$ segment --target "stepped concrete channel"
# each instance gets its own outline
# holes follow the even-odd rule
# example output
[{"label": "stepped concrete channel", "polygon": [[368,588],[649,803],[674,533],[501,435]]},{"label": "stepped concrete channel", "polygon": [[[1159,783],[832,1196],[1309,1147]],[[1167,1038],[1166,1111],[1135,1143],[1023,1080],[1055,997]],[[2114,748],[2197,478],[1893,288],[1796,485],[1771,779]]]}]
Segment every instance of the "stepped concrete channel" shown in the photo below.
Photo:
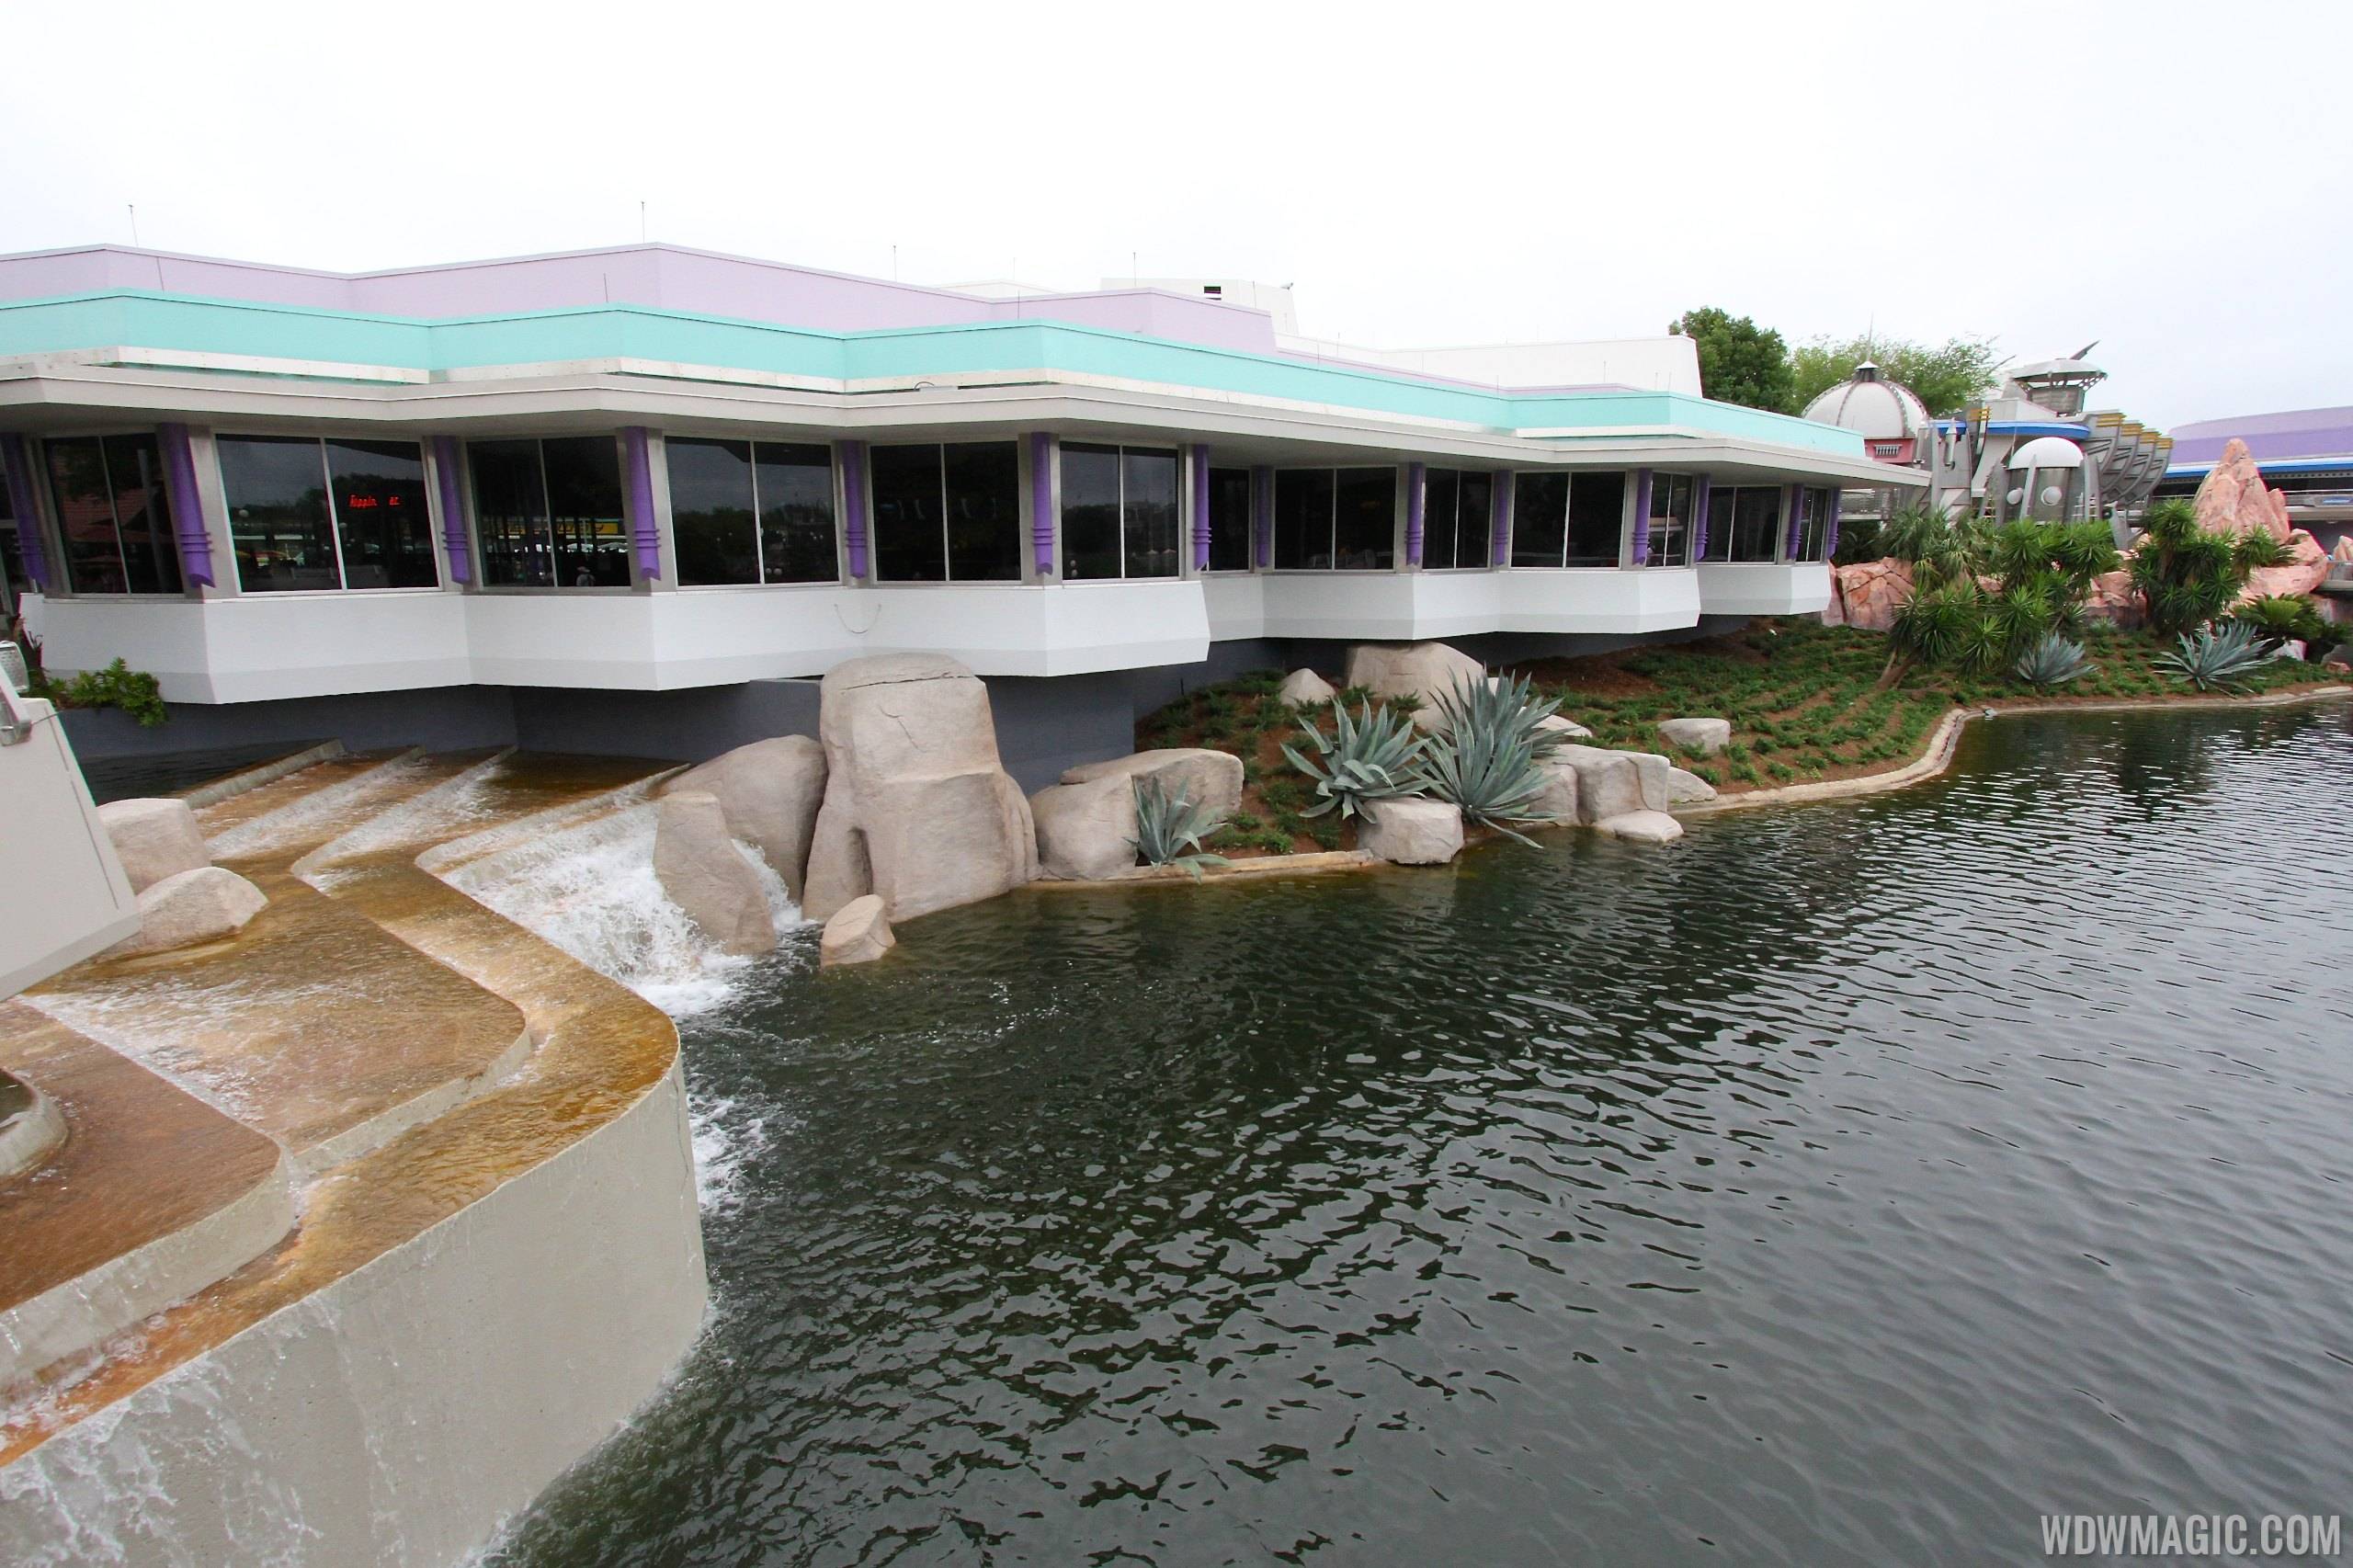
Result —
[{"label": "stepped concrete channel", "polygon": [[662,1012],[441,880],[545,835],[641,804],[665,765],[624,760],[404,751],[325,757],[202,805],[198,817],[214,858],[265,890],[270,904],[233,937],[180,951],[85,961],[0,1008],[0,1067],[44,1090],[68,1130],[51,1151],[0,1186],[0,1562],[437,1563],[461,1561],[656,1389],[700,1329],[707,1292],[676,1032]]}]

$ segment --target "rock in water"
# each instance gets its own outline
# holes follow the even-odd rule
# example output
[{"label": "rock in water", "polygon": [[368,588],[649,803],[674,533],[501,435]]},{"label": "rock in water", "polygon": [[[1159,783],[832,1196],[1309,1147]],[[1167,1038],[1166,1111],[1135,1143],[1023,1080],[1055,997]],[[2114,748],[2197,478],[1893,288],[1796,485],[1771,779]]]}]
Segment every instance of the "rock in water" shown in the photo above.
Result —
[{"label": "rock in water", "polygon": [[1731,725],[1726,719],[1709,717],[1682,717],[1660,722],[1655,727],[1666,741],[1687,752],[1711,756],[1721,752],[1730,744]]},{"label": "rock in water", "polygon": [[1679,767],[1670,767],[1667,790],[1669,806],[1700,803],[1716,799],[1718,792],[1715,788],[1693,773]]},{"label": "rock in water", "polygon": [[658,803],[653,866],[665,892],[703,933],[730,954],[756,954],[774,949],[778,937],[758,873],[733,841],[718,798],[708,791],[678,791],[664,795]]},{"label": "rock in water", "polygon": [[210,856],[192,812],[185,801],[166,797],[117,801],[97,806],[98,816],[115,848],[134,892],[141,892],[176,875],[210,865]]},{"label": "rock in water", "polygon": [[1601,820],[1595,824],[1597,831],[1633,842],[1662,845],[1682,837],[1685,830],[1677,819],[1663,812],[1641,811]]},{"label": "rock in water", "polygon": [[835,666],[821,682],[820,735],[827,766],[825,793],[813,835],[802,909],[812,919],[826,919],[857,896],[877,892],[893,921],[999,895],[1036,876],[1036,846],[1029,802],[1000,764],[986,687],[963,665],[939,654],[893,654],[856,659]]},{"label": "rock in water", "polygon": [[750,743],[690,769],[668,784],[662,793],[710,792],[718,798],[730,835],[755,846],[783,880],[796,903],[803,896],[808,858],[817,814],[825,790],[826,767],[823,747],[813,736],[788,735]]},{"label": "rock in water", "polygon": [[129,955],[177,949],[233,935],[267,906],[267,898],[256,885],[231,870],[208,865],[179,872],[154,883],[137,896],[142,924],[140,932],[108,950],[113,955]]},{"label": "rock in water", "polygon": [[1461,809],[1449,802],[1418,799],[1397,799],[1379,801],[1371,808],[1373,814],[1359,818],[1358,845],[1365,851],[1391,863],[1407,865],[1442,864],[1452,859],[1462,849],[1464,838]]},{"label": "rock in water", "polygon": [[1239,809],[1245,781],[1241,758],[1229,753],[1201,748],[1162,748],[1068,768],[1060,778],[1065,786],[1114,778],[1155,780],[1171,801],[1180,793],[1188,801],[1207,808],[1221,821]]},{"label": "rock in water", "polygon": [[1336,695],[1334,687],[1313,669],[1302,668],[1291,672],[1279,687],[1277,696],[1279,700],[1295,707],[1319,706],[1330,703]]},{"label": "rock in water", "polygon": [[1061,784],[1040,791],[1030,800],[1041,870],[1059,880],[1098,881],[1133,867],[1138,861],[1138,825],[1134,785],[1130,775],[1117,775]]},{"label": "rock in water", "polygon": [[881,896],[868,894],[850,901],[826,921],[820,938],[820,967],[861,963],[878,960],[897,944]]},{"label": "rock in water", "polygon": [[1574,768],[1577,778],[1578,822],[1595,825],[1608,819],[1642,811],[1664,812],[1668,804],[1668,778],[1673,767],[1664,756],[1571,744],[1560,746],[1552,754],[1554,764]]}]

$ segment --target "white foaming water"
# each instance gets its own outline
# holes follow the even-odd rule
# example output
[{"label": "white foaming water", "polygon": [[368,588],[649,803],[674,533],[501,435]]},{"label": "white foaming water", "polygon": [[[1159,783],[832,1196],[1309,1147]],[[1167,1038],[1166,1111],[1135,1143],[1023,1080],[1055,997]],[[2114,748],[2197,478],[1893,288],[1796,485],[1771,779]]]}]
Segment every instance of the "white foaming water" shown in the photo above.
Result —
[{"label": "white foaming water", "polygon": [[745,1196],[741,1186],[742,1176],[771,1141],[774,1108],[727,1096],[690,1095],[688,1110],[699,1208],[707,1218],[732,1213],[740,1207]]},{"label": "white foaming water", "polygon": [[[657,808],[646,802],[476,862],[448,875],[453,885],[590,967],[623,984],[677,1018],[726,1002],[753,960],[722,954],[665,893],[652,866]],[[773,917],[780,934],[803,924],[780,878],[756,852],[741,846],[761,877]]]}]

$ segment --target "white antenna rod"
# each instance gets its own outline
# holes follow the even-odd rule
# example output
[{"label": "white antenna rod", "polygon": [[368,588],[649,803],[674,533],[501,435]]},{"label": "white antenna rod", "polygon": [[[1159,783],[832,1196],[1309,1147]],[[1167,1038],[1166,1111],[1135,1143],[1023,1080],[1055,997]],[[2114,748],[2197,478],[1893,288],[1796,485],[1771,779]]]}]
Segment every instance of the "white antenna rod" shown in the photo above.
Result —
[{"label": "white antenna rod", "polygon": [[137,224],[135,204],[127,204],[132,241],[134,245],[141,244]]},{"label": "white antenna rod", "polygon": [[649,238],[649,229],[647,212],[647,202],[643,199],[640,200],[641,228],[641,243],[644,243]]}]

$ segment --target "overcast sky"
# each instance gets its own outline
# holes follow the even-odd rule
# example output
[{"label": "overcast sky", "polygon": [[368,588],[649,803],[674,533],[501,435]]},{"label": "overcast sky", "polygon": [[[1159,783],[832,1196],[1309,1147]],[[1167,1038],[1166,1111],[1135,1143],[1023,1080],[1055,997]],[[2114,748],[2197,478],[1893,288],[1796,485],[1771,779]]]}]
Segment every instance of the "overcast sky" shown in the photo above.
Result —
[{"label": "overcast sky", "polygon": [[938,282],[1008,277],[1071,288],[1129,273],[1233,275],[1295,284],[1302,331],[1387,347],[1655,334],[1686,307],[1717,304],[1801,340],[1820,335],[1988,335],[2022,359],[2100,343],[2101,401],[2161,424],[2353,400],[2353,130],[2334,86],[2353,53],[2353,6],[1645,4],[1605,19],[1585,6],[585,6],[183,4],[33,7],[13,18],[0,119],[9,175],[0,251],[130,239],[176,251],[351,269],[633,242],[643,199],[654,239],[886,277]]}]

